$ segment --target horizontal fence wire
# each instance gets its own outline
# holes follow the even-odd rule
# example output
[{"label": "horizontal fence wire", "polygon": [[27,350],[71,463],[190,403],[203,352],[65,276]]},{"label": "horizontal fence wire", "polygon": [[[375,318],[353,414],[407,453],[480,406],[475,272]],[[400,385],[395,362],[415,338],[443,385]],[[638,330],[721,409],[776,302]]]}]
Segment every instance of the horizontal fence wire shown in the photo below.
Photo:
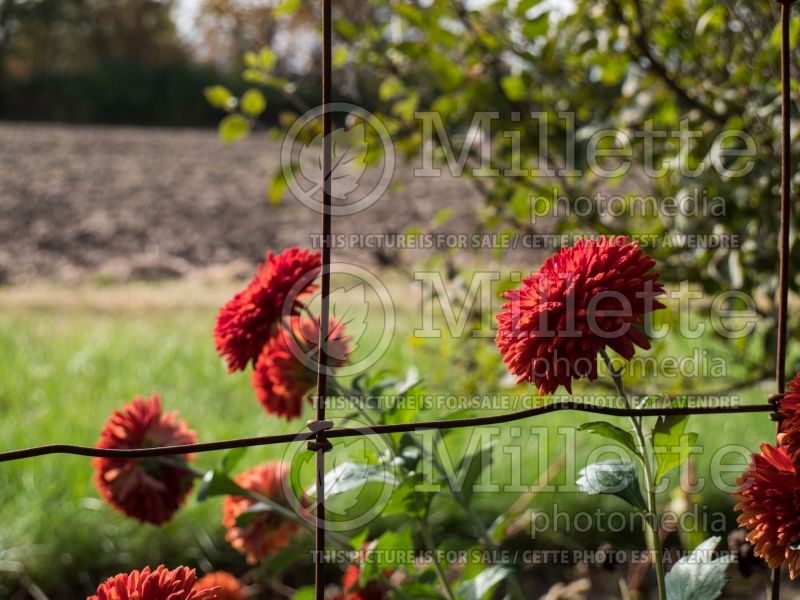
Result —
[{"label": "horizontal fence wire", "polygon": [[562,411],[572,411],[609,416],[624,417],[639,416],[704,415],[771,412],[775,410],[773,404],[760,404],[725,407],[700,408],[696,407],[632,408],[619,408],[593,405],[579,402],[563,401],[534,408],[495,415],[405,423],[377,425],[366,427],[343,427],[266,436],[239,438],[228,440],[183,445],[134,449],[109,449],[63,444],[45,445],[0,453],[0,463],[52,454],[68,454],[93,457],[124,458],[144,458],[210,452],[237,448],[262,446],[322,439],[330,439],[432,430],[440,430],[484,426],[508,423]]}]

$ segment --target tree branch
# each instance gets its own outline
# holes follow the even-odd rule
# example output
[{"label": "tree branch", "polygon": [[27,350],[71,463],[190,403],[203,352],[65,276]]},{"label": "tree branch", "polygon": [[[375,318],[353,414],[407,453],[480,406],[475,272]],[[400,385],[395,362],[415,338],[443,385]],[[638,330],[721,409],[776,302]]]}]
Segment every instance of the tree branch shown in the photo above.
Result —
[{"label": "tree branch", "polygon": [[627,20],[618,0],[608,0],[618,22],[626,27],[631,32],[632,38],[639,53],[639,58],[645,58],[649,63],[649,69],[666,84],[684,104],[698,110],[708,119],[720,125],[724,125],[727,120],[727,116],[718,114],[713,108],[689,94],[687,90],[683,88],[669,70],[653,53],[650,47],[650,39],[649,32],[641,17],[641,7],[638,0],[634,0],[634,5],[637,15],[638,28],[634,28]]}]

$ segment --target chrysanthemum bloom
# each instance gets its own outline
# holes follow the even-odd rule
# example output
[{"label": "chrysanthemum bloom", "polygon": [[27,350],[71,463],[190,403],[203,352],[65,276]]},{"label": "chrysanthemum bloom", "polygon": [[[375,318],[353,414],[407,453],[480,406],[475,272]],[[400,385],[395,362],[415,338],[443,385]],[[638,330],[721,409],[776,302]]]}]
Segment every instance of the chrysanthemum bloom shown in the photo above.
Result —
[{"label": "chrysanthemum bloom", "polygon": [[197,581],[195,585],[195,590],[216,590],[216,594],[215,598],[218,600],[244,600],[244,589],[242,585],[236,577],[229,573],[224,571],[216,571],[207,574]]},{"label": "chrysanthemum bloom", "polygon": [[800,551],[792,550],[791,546],[800,541],[800,478],[785,448],[761,444],[761,454],[754,454],[751,462],[737,482],[739,487],[734,497],[739,501],[734,510],[743,511],[737,518],[738,523],[749,531],[747,538],[754,546],[755,555],[764,559],[771,569],[788,566],[792,580],[800,573]]},{"label": "chrysanthemum bloom", "polygon": [[657,282],[659,274],[650,272],[655,264],[653,259],[643,254],[637,243],[629,243],[626,237],[601,237],[596,240],[580,240],[573,247],[563,249],[546,260],[539,271],[524,279],[520,288],[505,293],[504,311],[497,315],[499,325],[496,342],[510,371],[517,376],[517,382],[532,381],[542,394],[553,393],[561,384],[571,393],[571,380],[586,377],[593,381],[597,376],[597,353],[608,346],[627,360],[633,356],[636,345],[648,350],[651,344],[640,328],[646,314],[664,306],[655,298],[663,293],[663,286]]},{"label": "chrysanthemum bloom", "polygon": [[[319,340],[320,320],[303,316],[291,318],[291,330],[284,326],[269,340],[259,356],[252,374],[252,381],[257,397],[267,412],[291,419],[300,417],[304,399],[316,383],[316,371],[311,367],[315,365]],[[327,366],[331,368],[339,367],[345,363],[350,352],[349,342],[350,338],[344,334],[344,325],[330,318],[329,331],[327,348],[328,356]],[[301,361],[303,356],[307,357],[311,360]]]},{"label": "chrysanthemum bloom", "polygon": [[[172,457],[168,460],[155,458],[137,459],[111,458],[95,458],[92,463],[95,470],[94,482],[99,492],[110,505],[131,517],[157,525],[166,522],[181,506],[192,488],[193,478],[189,470],[180,465],[195,458],[191,455]],[[171,446],[195,443],[196,436],[178,416],[176,412],[163,414],[162,404],[157,394],[147,399],[137,397],[112,415],[102,431],[96,447],[111,449],[137,449],[161,446]]]},{"label": "chrysanthemum bloom", "polygon": [[[271,553],[276,552],[288,545],[292,537],[301,528],[298,524],[275,512],[269,511],[261,512],[252,517],[243,527],[238,527],[236,523],[238,517],[256,502],[252,499],[238,496],[226,496],[223,503],[223,524],[228,530],[226,538],[236,550],[246,555],[248,562],[254,564],[263,560]],[[283,488],[284,482],[289,474],[289,467],[280,461],[271,461],[255,467],[237,476],[234,481],[241,487],[251,491],[288,507]]]},{"label": "chrysanthemum bloom", "polygon": [[122,573],[110,578],[98,587],[96,595],[90,596],[86,600],[218,600],[217,590],[213,589],[198,590],[194,588],[196,581],[196,575],[194,570],[187,567],[179,567],[173,570],[167,569],[163,564],[153,571],[148,566],[140,571],[135,570],[130,573]]},{"label": "chrysanthemum bloom", "polygon": [[350,565],[346,570],[342,577],[343,600],[383,600],[388,597],[387,590],[376,580],[372,580],[362,587],[358,585],[361,572],[360,568],[356,565]]},{"label": "chrysanthemum bloom", "polygon": [[295,296],[288,312],[295,315],[299,308],[299,301],[317,287],[314,281],[321,268],[320,253],[294,247],[275,255],[268,253],[265,264],[260,264],[256,275],[244,290],[237,294],[220,309],[217,319],[214,334],[216,348],[220,355],[226,359],[229,371],[242,370],[251,362],[255,361],[273,331],[274,327],[283,316],[284,305],[290,293]]},{"label": "chrysanthemum bloom", "polygon": [[786,392],[780,404],[780,412],[784,417],[781,426],[780,445],[785,447],[787,452],[796,468],[800,465],[800,373],[795,378],[788,383]]}]

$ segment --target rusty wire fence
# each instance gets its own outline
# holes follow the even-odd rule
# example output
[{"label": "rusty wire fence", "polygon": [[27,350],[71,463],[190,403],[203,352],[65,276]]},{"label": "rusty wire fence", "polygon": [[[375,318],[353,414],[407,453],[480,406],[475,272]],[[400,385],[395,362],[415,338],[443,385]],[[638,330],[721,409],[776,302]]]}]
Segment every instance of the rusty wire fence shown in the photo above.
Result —
[{"label": "rusty wire fence", "polygon": [[[326,346],[329,332],[332,213],[331,175],[332,153],[332,123],[330,106],[332,99],[332,0],[321,0],[322,18],[322,109],[323,129],[322,165],[323,183],[321,301],[319,352],[315,401],[316,419],[307,422],[308,432],[251,437],[174,446],[137,449],[105,449],[67,444],[50,444],[0,453],[0,463],[54,454],[67,454],[91,457],[122,458],[151,458],[298,442],[307,442],[308,449],[316,454],[316,487],[318,495],[314,517],[315,541],[315,600],[324,600],[325,586],[325,453],[332,449],[331,439],[431,430],[477,427],[507,423],[540,416],[559,411],[574,411],[612,416],[632,417],[770,412],[780,434],[782,414],[777,413],[785,391],[788,305],[791,207],[791,133],[790,110],[791,94],[790,79],[791,57],[790,31],[791,7],[797,0],[775,0],[780,4],[781,72],[780,84],[781,106],[781,162],[779,264],[779,292],[776,351],[775,392],[762,404],[703,408],[671,407],[648,409],[616,408],[569,401],[555,402],[544,406],[489,416],[360,427],[336,427],[333,421],[326,419],[326,400],[328,393]],[[781,587],[781,571],[779,567],[771,572],[771,600],[779,600]]]}]

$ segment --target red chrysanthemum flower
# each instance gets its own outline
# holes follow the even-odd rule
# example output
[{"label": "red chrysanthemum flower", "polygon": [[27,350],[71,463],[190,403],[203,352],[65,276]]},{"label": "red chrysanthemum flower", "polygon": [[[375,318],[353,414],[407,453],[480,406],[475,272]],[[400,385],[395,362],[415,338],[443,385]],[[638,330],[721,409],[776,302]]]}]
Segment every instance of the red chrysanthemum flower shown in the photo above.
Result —
[{"label": "red chrysanthemum flower", "polygon": [[[388,597],[387,590],[376,580],[372,580],[366,583],[363,587],[359,585],[359,579],[361,575],[361,569],[356,565],[349,565],[342,577],[343,600],[383,600]],[[389,570],[387,574],[392,573]]]},{"label": "red chrysanthemum flower", "polygon": [[738,523],[749,531],[747,538],[754,546],[754,553],[765,560],[771,569],[788,566],[792,580],[800,573],[800,552],[790,547],[800,541],[800,477],[785,448],[761,444],[761,454],[754,454],[751,462],[737,482],[739,487],[734,497],[739,502],[734,509],[742,512],[737,519]]},{"label": "red chrysanthemum flower", "polygon": [[[189,470],[181,467],[181,462],[193,460],[192,454],[169,458],[169,462],[159,458],[134,459],[112,458],[95,458],[92,463],[95,470],[94,481],[100,494],[111,506],[136,519],[158,525],[167,521],[180,507],[193,486],[193,477]],[[115,411],[103,429],[96,447],[112,449],[134,449],[191,444],[196,442],[196,436],[178,416],[176,412],[163,414],[162,404],[157,394],[147,399],[136,397],[121,410]]]},{"label": "red chrysanthemum flower", "polygon": [[153,571],[148,566],[140,571],[135,570],[130,573],[122,573],[110,578],[98,587],[96,595],[90,596],[86,600],[220,600],[216,589],[207,589],[201,590],[195,589],[196,575],[194,570],[187,567],[179,567],[173,570],[167,569],[163,564]]},{"label": "red chrysanthemum flower", "polygon": [[[226,538],[236,550],[246,555],[248,561],[252,564],[262,561],[272,552],[276,552],[288,545],[292,536],[299,530],[300,526],[277,513],[270,511],[261,512],[256,515],[245,525],[238,527],[236,523],[239,516],[256,502],[252,499],[239,496],[226,496],[223,503],[223,524],[228,530]],[[284,483],[289,474],[288,466],[279,461],[271,461],[255,467],[237,476],[234,481],[240,486],[288,507],[283,488]]]},{"label": "red chrysanthemum flower", "polygon": [[[320,328],[319,318],[303,317],[292,317],[290,325],[292,330],[284,327],[269,340],[259,356],[252,374],[252,383],[258,398],[266,411],[290,419],[300,417],[304,399],[316,382],[316,370],[312,368],[316,361]],[[328,356],[327,367],[334,368],[344,364],[350,351],[349,343],[350,338],[345,335],[343,323],[337,323],[331,317],[330,322],[327,348]]]},{"label": "red chrysanthemum flower", "polygon": [[586,377],[593,381],[597,375],[597,355],[600,350],[609,347],[628,360],[634,355],[636,345],[648,350],[650,343],[639,327],[645,314],[664,306],[654,298],[664,293],[663,286],[657,282],[658,273],[650,273],[656,261],[642,253],[638,243],[629,243],[627,237],[601,237],[596,240],[580,240],[573,247],[563,249],[546,260],[539,271],[524,279],[520,288],[504,293],[506,311],[497,315],[499,325],[496,342],[510,371],[521,381],[534,382],[542,394],[553,393],[561,384],[571,393],[571,380]]},{"label": "red chrysanthemum flower", "polygon": [[795,378],[788,383],[786,392],[780,404],[780,412],[784,418],[781,424],[781,433],[779,437],[780,445],[785,447],[796,469],[800,464],[800,373]]},{"label": "red chrysanthemum flower", "polygon": [[222,571],[216,571],[207,574],[197,581],[195,585],[195,590],[215,590],[217,600],[244,600],[244,588],[237,578],[228,572]]},{"label": "red chrysanthemum flower", "polygon": [[[298,310],[298,301],[317,288],[314,281],[321,268],[320,253],[294,247],[275,255],[268,253],[265,264],[258,266],[257,274],[245,289],[224,305],[219,312],[214,332],[215,344],[220,355],[226,359],[230,371],[243,370],[249,362],[254,362],[272,333],[274,327],[283,316],[284,305],[290,292],[295,296],[290,312],[295,315]],[[297,283],[299,288],[293,290]]]}]

